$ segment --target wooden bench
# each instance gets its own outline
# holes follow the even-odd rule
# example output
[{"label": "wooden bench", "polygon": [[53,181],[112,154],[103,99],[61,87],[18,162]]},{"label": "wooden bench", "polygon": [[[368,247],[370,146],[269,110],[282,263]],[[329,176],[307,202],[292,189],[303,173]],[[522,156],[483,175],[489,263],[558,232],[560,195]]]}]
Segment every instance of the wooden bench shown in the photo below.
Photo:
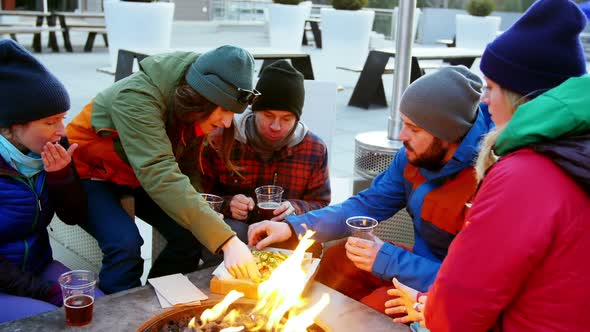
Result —
[{"label": "wooden bench", "polygon": [[[34,25],[24,25],[21,23],[6,25],[1,26],[0,34],[9,34],[12,39],[16,41],[16,34],[34,34],[32,47],[35,52],[42,52],[42,41],[41,43],[42,32],[49,32],[49,38],[48,45],[53,51],[58,52],[59,50],[55,33],[62,30],[56,30],[55,25],[55,21],[51,19],[51,14],[46,12],[38,11],[1,10],[0,11],[0,16],[12,16],[30,18],[34,18],[35,22]],[[46,19],[47,21],[47,26],[42,25]]]},{"label": "wooden bench", "polygon": [[73,52],[73,48],[71,44],[70,32],[73,31],[88,33],[88,36],[84,48],[84,52],[91,52],[94,45],[94,42],[97,34],[101,34],[103,38],[106,47],[108,47],[108,42],[106,26],[104,23],[100,24],[80,23],[71,24],[71,20],[68,24],[67,19],[79,19],[83,20],[88,19],[100,19],[104,20],[104,13],[96,13],[88,12],[84,13],[64,12],[53,12],[53,14],[58,20],[60,25],[63,29],[62,33],[64,41],[64,46],[68,52]]},{"label": "wooden bench", "polygon": [[[55,32],[62,32],[63,29],[56,27],[32,26],[0,26],[0,34],[9,34],[14,41],[18,41],[16,37],[17,34],[32,34],[39,35],[43,32],[47,32],[55,34]],[[41,41],[40,36],[38,43],[34,41],[33,44],[33,48],[35,52],[41,52]],[[52,42],[50,38],[49,46],[55,51],[59,51],[59,48],[55,39],[54,38]]]}]

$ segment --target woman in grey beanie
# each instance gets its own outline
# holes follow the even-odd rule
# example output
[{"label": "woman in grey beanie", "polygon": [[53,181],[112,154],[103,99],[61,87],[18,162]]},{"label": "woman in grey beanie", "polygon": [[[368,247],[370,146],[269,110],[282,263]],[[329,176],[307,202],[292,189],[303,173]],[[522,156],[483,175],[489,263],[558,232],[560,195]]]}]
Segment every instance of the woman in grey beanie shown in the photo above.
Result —
[{"label": "woman in grey beanie", "polygon": [[[104,254],[103,264],[100,274],[101,287],[108,294],[140,285],[143,266],[140,250],[143,241],[134,222],[134,214],[154,227],[167,239],[167,245],[159,256],[155,257],[149,277],[191,272],[199,267],[201,249],[204,247],[215,253],[224,253],[225,265],[234,276],[241,278],[257,278],[258,272],[250,251],[216,212],[211,209],[200,194],[199,162],[200,152],[207,142],[207,134],[217,129],[223,130],[228,142],[233,138],[233,115],[244,111],[258,96],[252,85],[254,62],[252,57],[246,50],[232,46],[223,46],[200,55],[188,52],[177,52],[149,57],[140,62],[140,71],[120,81],[98,94],[67,127],[68,138],[80,145],[75,155],[78,171],[89,196],[89,219],[84,228],[97,239]],[[121,197],[134,197],[133,213],[121,205]],[[229,144],[223,144],[224,160],[228,160]]]}]

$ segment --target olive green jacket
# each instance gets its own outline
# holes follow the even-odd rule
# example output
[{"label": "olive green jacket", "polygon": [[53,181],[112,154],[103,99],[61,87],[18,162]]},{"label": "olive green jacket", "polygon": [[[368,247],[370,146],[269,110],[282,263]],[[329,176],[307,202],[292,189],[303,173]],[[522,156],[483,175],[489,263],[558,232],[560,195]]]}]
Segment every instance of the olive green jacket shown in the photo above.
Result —
[{"label": "olive green jacket", "polygon": [[198,55],[188,52],[176,52],[148,57],[140,63],[141,70],[125,79],[119,81],[96,96],[93,107],[91,121],[93,129],[97,131],[113,129],[117,131],[119,139],[115,141],[116,149],[124,160],[128,161],[141,185],[153,200],[171,217],[179,224],[191,231],[198,240],[212,252],[219,252],[221,246],[235,234],[199,195],[200,179],[197,163],[197,156],[186,158],[178,162],[173,151],[183,150],[184,146],[173,146],[166,132],[167,121],[174,104],[175,87]]}]

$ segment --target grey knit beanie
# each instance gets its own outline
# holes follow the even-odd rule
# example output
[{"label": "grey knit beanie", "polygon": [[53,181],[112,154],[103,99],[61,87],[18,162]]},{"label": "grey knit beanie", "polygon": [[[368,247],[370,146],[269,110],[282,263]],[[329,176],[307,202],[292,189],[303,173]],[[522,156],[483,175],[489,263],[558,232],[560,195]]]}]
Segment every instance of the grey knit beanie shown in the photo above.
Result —
[{"label": "grey knit beanie", "polygon": [[413,82],[402,95],[399,110],[417,125],[436,137],[449,142],[458,142],[470,129],[476,118],[483,84],[481,79],[463,65],[444,67],[433,73],[424,76]]},{"label": "grey knit beanie", "polygon": [[247,103],[242,103],[238,101],[238,88],[249,90],[253,89],[254,60],[251,54],[247,51],[241,48],[229,45],[225,45],[202,54],[197,58],[187,71],[185,78],[188,84],[196,91],[211,102],[235,113],[242,113],[248,105]]}]

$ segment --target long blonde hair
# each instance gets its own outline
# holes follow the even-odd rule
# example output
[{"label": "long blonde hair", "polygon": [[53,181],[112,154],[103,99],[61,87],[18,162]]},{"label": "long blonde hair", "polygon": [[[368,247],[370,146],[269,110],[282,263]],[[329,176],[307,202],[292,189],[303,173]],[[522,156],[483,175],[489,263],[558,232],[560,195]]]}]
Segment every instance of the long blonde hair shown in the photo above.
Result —
[{"label": "long blonde hair", "polygon": [[[495,145],[506,124],[502,126],[498,126],[487,134],[483,140],[477,160],[476,165],[476,176],[478,183],[482,181],[490,167],[496,163],[499,157],[495,155],[494,150]],[[514,114],[519,106],[527,102],[529,99],[522,95],[513,91],[503,88],[501,88],[506,99],[512,107],[511,114]]]}]

